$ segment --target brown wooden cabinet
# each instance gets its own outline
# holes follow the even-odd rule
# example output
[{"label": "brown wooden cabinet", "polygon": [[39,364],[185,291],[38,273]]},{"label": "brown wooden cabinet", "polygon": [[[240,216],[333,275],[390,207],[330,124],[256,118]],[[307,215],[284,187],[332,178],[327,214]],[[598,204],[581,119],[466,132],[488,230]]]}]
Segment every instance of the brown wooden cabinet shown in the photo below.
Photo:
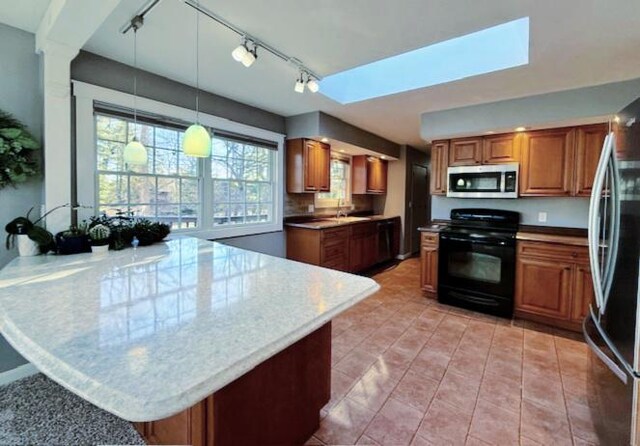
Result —
[{"label": "brown wooden cabinet", "polygon": [[384,194],[387,190],[387,161],[371,156],[360,155],[352,157],[352,193],[357,194]]},{"label": "brown wooden cabinet", "polygon": [[393,221],[393,236],[391,250],[391,254],[394,259],[398,255],[400,238],[400,217],[391,219],[375,220],[340,225],[336,227],[321,228],[317,229],[295,226],[286,226],[286,244],[287,258],[311,264],[344,271],[357,272],[365,270],[378,263],[379,239],[379,223]]},{"label": "brown wooden cabinet", "polygon": [[483,138],[483,153],[482,164],[497,164],[519,162],[520,160],[520,152],[521,148],[522,134],[518,133],[487,136]]},{"label": "brown wooden cabinet", "polygon": [[438,251],[439,237],[438,233],[430,232],[422,232],[421,237],[421,258],[420,281],[422,290],[426,293],[428,297],[437,298],[438,282]]},{"label": "brown wooden cabinet", "polygon": [[433,141],[431,148],[431,166],[430,189],[431,195],[446,195],[447,181],[447,170],[449,163],[448,159],[449,151],[449,141]]},{"label": "brown wooden cabinet", "polygon": [[520,172],[520,196],[570,196],[572,193],[573,181],[575,128],[562,128],[557,129],[534,131],[524,134],[522,144],[522,160]]},{"label": "brown wooden cabinet", "polygon": [[288,193],[303,193],[326,192],[330,190],[330,146],[321,142],[312,140],[299,138],[287,141],[286,166],[286,180]]},{"label": "brown wooden cabinet", "polygon": [[532,241],[519,241],[517,247],[516,290],[515,295],[515,316],[573,330],[579,331],[582,320],[586,315],[593,296],[587,246],[566,245],[561,243]]},{"label": "brown wooden cabinet", "polygon": [[608,126],[604,123],[595,125],[579,127],[577,130],[576,141],[576,173],[574,193],[577,196],[590,196],[596,170],[602,149],[604,141],[608,131]]},{"label": "brown wooden cabinet", "polygon": [[454,139],[450,141],[449,152],[449,166],[477,165],[482,163],[482,138],[463,138],[459,139]]},{"label": "brown wooden cabinet", "polygon": [[376,246],[377,248],[377,227],[375,222],[367,222],[352,225],[350,229],[349,250],[349,270],[354,272],[364,270],[371,267],[376,263],[377,257]]}]

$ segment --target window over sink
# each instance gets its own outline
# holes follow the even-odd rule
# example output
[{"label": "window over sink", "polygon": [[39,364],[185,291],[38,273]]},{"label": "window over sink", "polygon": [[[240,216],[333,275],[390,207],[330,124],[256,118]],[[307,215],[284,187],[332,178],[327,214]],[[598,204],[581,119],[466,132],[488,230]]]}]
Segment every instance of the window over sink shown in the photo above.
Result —
[{"label": "window over sink", "polygon": [[315,193],[315,208],[334,208],[340,206],[346,206],[351,204],[351,161],[350,157],[339,155],[332,152],[330,166],[330,192]]}]

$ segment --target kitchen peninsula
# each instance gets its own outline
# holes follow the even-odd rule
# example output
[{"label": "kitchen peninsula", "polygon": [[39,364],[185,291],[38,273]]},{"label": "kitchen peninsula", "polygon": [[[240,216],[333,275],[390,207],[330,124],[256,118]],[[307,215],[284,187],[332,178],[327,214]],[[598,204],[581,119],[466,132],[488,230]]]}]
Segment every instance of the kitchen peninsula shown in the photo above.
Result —
[{"label": "kitchen peninsula", "polygon": [[302,443],[318,428],[319,409],[330,399],[331,319],[380,288],[370,279],[188,237],[177,237],[170,241],[145,248],[110,252],[105,255],[44,256],[16,258],[0,272],[0,328],[7,341],[47,376],[97,406],[133,422],[149,443],[211,444]]}]

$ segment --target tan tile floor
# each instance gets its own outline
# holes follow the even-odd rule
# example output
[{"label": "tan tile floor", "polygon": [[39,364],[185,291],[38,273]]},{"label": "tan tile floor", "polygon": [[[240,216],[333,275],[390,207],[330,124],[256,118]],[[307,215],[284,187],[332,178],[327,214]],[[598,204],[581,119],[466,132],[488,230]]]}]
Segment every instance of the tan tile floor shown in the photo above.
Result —
[{"label": "tan tile floor", "polygon": [[505,320],[442,305],[423,296],[419,288],[419,259],[409,259],[396,267],[374,276],[383,289],[333,320],[332,398],[321,414],[321,426],[307,444],[435,445],[592,445],[596,442],[586,402],[587,348],[578,335],[524,322]]}]

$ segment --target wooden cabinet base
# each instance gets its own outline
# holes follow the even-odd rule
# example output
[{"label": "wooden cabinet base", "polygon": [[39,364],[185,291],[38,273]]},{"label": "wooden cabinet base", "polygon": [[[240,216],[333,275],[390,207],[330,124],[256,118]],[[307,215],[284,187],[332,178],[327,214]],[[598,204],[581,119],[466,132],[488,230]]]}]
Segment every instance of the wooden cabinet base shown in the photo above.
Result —
[{"label": "wooden cabinet base", "polygon": [[331,336],[331,322],[322,327],[266,361],[196,405],[172,417],[157,421],[133,424],[149,444],[185,444],[214,446],[247,444],[303,444],[319,428],[319,411],[330,399]]},{"label": "wooden cabinet base", "polygon": [[570,320],[562,320],[551,317],[541,316],[543,315],[534,314],[523,311],[515,310],[514,313],[514,318],[517,319],[527,320],[552,327],[559,328],[571,331],[578,332],[582,332],[582,326],[581,322],[574,321]]}]

